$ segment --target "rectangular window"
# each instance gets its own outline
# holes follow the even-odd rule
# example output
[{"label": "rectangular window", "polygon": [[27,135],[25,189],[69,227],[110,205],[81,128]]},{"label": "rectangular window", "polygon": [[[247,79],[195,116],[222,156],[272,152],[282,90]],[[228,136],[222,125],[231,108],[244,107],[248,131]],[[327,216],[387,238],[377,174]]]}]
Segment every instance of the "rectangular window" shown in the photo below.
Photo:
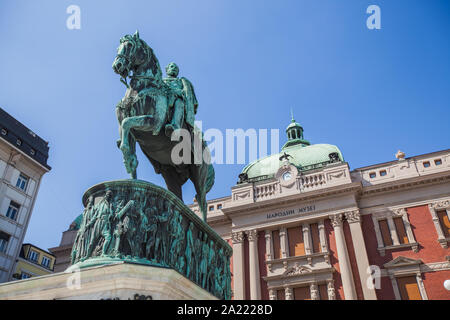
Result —
[{"label": "rectangular window", "polygon": [[285,291],[284,289],[281,289],[277,290],[277,300],[285,300]]},{"label": "rectangular window", "polygon": [[446,211],[447,210],[442,210],[435,213],[438,215],[440,224],[443,231],[445,237],[448,238],[450,237],[450,224],[449,217]]},{"label": "rectangular window", "polygon": [[218,204],[217,207],[218,210],[221,210],[222,208],[222,204]]},{"label": "rectangular window", "polygon": [[15,221],[17,219],[17,215],[19,211],[20,207],[20,205],[12,201],[11,201],[7,211],[6,216],[7,217]]},{"label": "rectangular window", "polygon": [[318,286],[319,288],[320,300],[328,300],[328,291],[327,284],[322,284]]},{"label": "rectangular window", "polygon": [[378,221],[379,225],[383,240],[384,246],[391,246],[392,244],[392,240],[389,227],[387,221],[388,220],[380,220]]},{"label": "rectangular window", "polygon": [[22,272],[20,276],[20,279],[27,279],[33,277],[29,274],[24,272]]},{"label": "rectangular window", "polygon": [[380,174],[380,176],[386,176],[387,175],[387,171],[385,170],[383,170],[379,172]]},{"label": "rectangular window", "polygon": [[294,288],[294,300],[311,300],[310,291],[309,285],[304,287],[300,287]]},{"label": "rectangular window", "polygon": [[288,235],[289,251],[289,256],[301,256],[305,255],[305,250],[303,236],[302,228],[300,227],[296,227],[292,228],[288,228],[287,231]]},{"label": "rectangular window", "polygon": [[400,293],[401,299],[404,300],[422,300],[422,299],[418,286],[417,281],[415,276],[408,276],[406,277],[400,277],[396,279]]},{"label": "rectangular window", "polygon": [[408,238],[404,224],[403,220],[401,217],[397,217],[393,219],[397,233],[399,240],[400,243],[403,244],[408,244],[409,242]]},{"label": "rectangular window", "polygon": [[318,225],[317,223],[314,223],[310,225],[310,229],[312,242],[312,249],[313,253],[317,253],[321,252],[320,241],[320,239]]},{"label": "rectangular window", "polygon": [[25,191],[28,183],[28,177],[27,177],[22,174],[20,174],[16,183],[16,187],[20,188],[21,190]]},{"label": "rectangular window", "polygon": [[8,244],[10,237],[9,235],[5,233],[0,231],[0,252],[2,253],[6,253]]},{"label": "rectangular window", "polygon": [[426,168],[430,167],[430,162],[428,161],[424,162],[423,163],[424,168]]},{"label": "rectangular window", "polygon": [[373,172],[369,174],[369,177],[372,179],[376,177],[376,173],[374,172]]},{"label": "rectangular window", "polygon": [[43,257],[41,263],[41,265],[48,268],[50,267],[50,263],[51,261],[48,257],[44,256]]},{"label": "rectangular window", "polygon": [[209,206],[209,211],[214,211],[214,206]]},{"label": "rectangular window", "polygon": [[279,230],[275,230],[272,234],[273,244],[273,251],[274,249],[273,255],[273,259],[280,259],[282,255],[281,253],[281,249],[280,240]]},{"label": "rectangular window", "polygon": [[441,165],[442,164],[442,160],[441,159],[437,159],[435,160],[434,161],[435,165]]},{"label": "rectangular window", "polygon": [[37,262],[38,261],[39,253],[36,252],[30,249],[28,256],[28,259],[34,262]]}]

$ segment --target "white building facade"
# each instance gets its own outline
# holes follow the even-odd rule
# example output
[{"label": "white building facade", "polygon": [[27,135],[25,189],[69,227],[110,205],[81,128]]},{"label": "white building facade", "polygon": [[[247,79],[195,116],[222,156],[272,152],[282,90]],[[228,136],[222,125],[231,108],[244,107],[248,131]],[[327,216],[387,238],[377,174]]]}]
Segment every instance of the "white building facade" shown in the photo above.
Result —
[{"label": "white building facade", "polygon": [[12,280],[12,275],[24,238],[30,219],[41,181],[43,175],[51,169],[47,164],[48,154],[49,149],[47,143],[6,112],[0,108],[0,234],[0,283]]}]

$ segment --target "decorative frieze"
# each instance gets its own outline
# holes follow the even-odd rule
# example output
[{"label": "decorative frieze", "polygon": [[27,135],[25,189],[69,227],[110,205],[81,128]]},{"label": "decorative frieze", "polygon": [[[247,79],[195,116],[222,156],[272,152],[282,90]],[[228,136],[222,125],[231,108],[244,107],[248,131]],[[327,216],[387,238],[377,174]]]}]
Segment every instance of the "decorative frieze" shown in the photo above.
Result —
[{"label": "decorative frieze", "polygon": [[432,204],[431,205],[433,209],[438,210],[446,209],[450,209],[450,200],[445,200],[443,201],[439,201]]}]

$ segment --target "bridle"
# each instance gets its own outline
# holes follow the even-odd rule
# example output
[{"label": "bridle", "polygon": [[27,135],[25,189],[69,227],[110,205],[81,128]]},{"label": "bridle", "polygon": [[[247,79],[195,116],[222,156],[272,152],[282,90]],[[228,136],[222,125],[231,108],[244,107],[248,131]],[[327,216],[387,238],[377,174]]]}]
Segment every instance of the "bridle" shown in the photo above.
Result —
[{"label": "bridle", "polygon": [[[118,53],[116,57],[124,59],[126,63],[126,67],[128,71],[128,72],[132,70],[131,69],[133,62],[131,57],[134,57],[135,53],[136,53],[137,43],[133,38],[129,36],[126,36],[119,41],[122,43],[127,41],[132,44],[130,52],[126,55],[121,53]],[[150,76],[144,75],[133,75],[129,77],[132,79],[143,79],[152,80],[155,78]],[[126,77],[121,77],[120,80],[128,89],[129,87]],[[150,52],[144,46],[144,50],[147,56],[147,59],[149,59]]]}]

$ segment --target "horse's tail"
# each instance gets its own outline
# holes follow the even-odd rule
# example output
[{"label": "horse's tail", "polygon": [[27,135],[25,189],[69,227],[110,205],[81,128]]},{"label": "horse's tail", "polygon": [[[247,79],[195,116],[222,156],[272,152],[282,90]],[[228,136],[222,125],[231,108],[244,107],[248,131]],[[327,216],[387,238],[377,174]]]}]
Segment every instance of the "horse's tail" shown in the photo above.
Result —
[{"label": "horse's tail", "polygon": [[207,194],[211,189],[214,184],[215,180],[215,172],[212,164],[208,164],[207,175],[205,183],[205,194]]},{"label": "horse's tail", "polygon": [[203,163],[201,168],[199,168],[200,172],[205,170],[204,175],[200,173],[199,177],[203,176],[204,178],[199,180],[204,184],[197,184],[196,187],[197,194],[195,196],[201,212],[203,216],[203,219],[206,223],[207,212],[207,208],[206,195],[211,189],[214,183],[215,177],[215,172],[212,164]]}]

